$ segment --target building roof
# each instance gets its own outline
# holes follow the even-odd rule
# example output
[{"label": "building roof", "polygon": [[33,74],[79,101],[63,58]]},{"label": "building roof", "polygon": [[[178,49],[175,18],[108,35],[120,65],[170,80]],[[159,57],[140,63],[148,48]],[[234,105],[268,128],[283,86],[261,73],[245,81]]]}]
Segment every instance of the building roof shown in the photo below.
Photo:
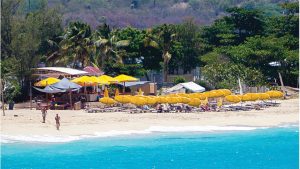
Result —
[{"label": "building roof", "polygon": [[44,67],[40,68],[35,68],[38,70],[51,71],[58,72],[64,74],[73,75],[77,75],[88,74],[88,72],[81,70],[74,69],[70,68],[62,67]]},{"label": "building roof", "polygon": [[201,92],[205,91],[205,88],[193,82],[187,82],[185,83],[180,83],[168,89],[167,92],[172,92],[177,91],[183,88],[187,89],[193,92]]},{"label": "building roof", "polygon": [[[125,85],[126,87],[139,86],[143,85],[150,82],[148,81],[139,81],[137,82],[125,82]],[[121,83],[119,84],[124,85],[124,83]]]},{"label": "building roof", "polygon": [[84,68],[83,71],[85,71],[89,73],[89,75],[94,75],[99,76],[104,74],[104,72],[99,69],[99,68],[91,66],[88,66]]},{"label": "building roof", "polygon": [[35,89],[41,92],[48,93],[55,93],[66,92],[66,90],[56,89],[53,88],[49,86],[47,86],[43,89],[38,88],[36,87],[32,87]]},{"label": "building roof", "polygon": [[72,90],[76,89],[77,90],[81,88],[82,86],[79,85],[70,81],[66,78],[63,78],[62,80],[58,82],[51,85],[50,86],[50,87],[63,90],[67,90],[72,89]]}]

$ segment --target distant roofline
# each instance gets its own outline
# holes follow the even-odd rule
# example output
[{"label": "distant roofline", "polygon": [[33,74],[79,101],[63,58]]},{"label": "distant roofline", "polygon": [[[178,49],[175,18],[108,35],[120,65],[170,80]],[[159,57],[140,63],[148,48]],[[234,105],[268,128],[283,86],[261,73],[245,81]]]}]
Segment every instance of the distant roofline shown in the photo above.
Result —
[{"label": "distant roofline", "polygon": [[74,68],[58,67],[44,67],[40,68],[34,68],[34,69],[42,71],[53,71],[62,73],[63,76],[63,74],[72,75],[79,75],[88,74],[88,72],[82,70],[72,69]]}]

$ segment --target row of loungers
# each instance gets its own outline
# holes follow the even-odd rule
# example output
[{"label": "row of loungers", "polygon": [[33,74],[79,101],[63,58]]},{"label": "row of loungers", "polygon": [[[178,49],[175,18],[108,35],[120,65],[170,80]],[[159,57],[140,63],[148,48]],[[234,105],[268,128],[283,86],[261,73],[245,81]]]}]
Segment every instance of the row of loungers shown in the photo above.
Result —
[{"label": "row of loungers", "polygon": [[102,108],[98,107],[89,107],[84,110],[88,113],[96,113],[115,112],[119,112],[138,113],[191,113],[200,112],[213,111],[217,112],[224,111],[249,111],[254,109],[256,110],[260,110],[264,108],[271,107],[276,107],[280,105],[280,103],[266,102],[260,102],[262,103],[248,104],[239,106],[235,105],[236,106],[231,105],[227,105],[223,106],[220,108],[211,107],[208,109],[201,108],[196,108],[184,109],[180,110],[176,109],[176,106],[171,106],[171,108],[166,110],[159,110],[152,108],[146,110],[141,108],[135,107],[137,108],[121,107],[106,107]]}]

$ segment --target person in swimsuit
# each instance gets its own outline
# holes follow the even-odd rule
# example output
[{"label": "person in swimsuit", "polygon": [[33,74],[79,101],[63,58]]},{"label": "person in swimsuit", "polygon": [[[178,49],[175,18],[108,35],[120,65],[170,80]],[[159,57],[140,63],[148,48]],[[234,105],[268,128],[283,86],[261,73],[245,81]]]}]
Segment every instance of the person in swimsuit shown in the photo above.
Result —
[{"label": "person in swimsuit", "polygon": [[44,107],[42,109],[41,107],[43,121],[42,123],[45,123],[45,121],[47,113],[47,109],[48,108]]},{"label": "person in swimsuit", "polygon": [[56,123],[56,127],[58,131],[59,130],[60,124],[60,115],[59,117],[57,113],[55,119]]}]

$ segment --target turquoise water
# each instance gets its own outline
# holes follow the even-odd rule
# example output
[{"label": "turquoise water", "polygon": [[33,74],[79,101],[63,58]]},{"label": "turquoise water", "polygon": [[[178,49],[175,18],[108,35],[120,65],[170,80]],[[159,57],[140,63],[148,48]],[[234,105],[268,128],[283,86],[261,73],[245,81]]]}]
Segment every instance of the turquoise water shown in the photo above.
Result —
[{"label": "turquoise water", "polygon": [[2,144],[2,168],[47,168],[51,169],[58,168],[114,168],[118,169],[122,168],[139,169],[143,168],[170,169],[184,168],[191,169],[200,168],[211,169],[298,169],[299,151],[299,133],[298,128],[292,127],[288,128],[281,128],[261,129],[249,131],[222,132],[220,133],[162,133],[147,135],[142,135],[121,137],[88,139],[64,143],[16,143]]}]

